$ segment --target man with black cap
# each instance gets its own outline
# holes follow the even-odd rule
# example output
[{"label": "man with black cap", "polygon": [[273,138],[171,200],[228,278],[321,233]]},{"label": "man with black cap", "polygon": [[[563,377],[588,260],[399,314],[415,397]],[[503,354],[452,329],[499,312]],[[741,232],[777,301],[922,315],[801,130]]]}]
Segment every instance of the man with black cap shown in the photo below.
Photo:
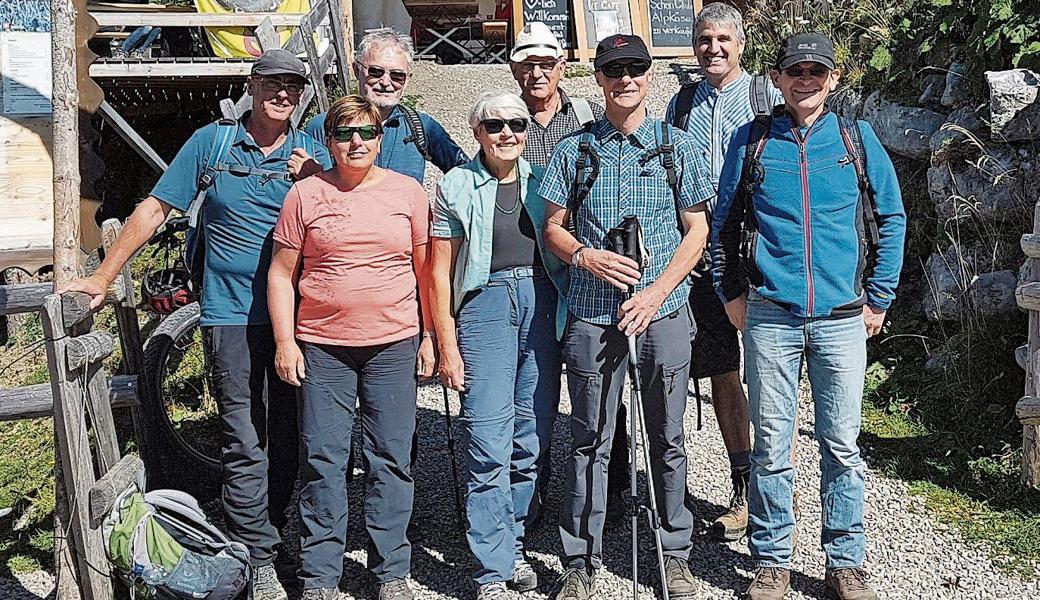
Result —
[{"label": "man with black cap", "polygon": [[[634,35],[612,35],[599,43],[594,63],[596,81],[603,91],[606,114],[585,132],[562,139],[551,158],[539,192],[548,203],[545,233],[549,249],[571,265],[567,298],[569,317],[563,341],[572,411],[571,420],[572,446],[566,474],[567,487],[560,520],[565,570],[556,599],[581,600],[594,597],[595,572],[602,564],[602,538],[606,505],[606,472],[628,364],[627,336],[637,335],[638,359],[653,478],[656,488],[666,585],[672,598],[693,598],[697,589],[688,565],[694,519],[685,502],[687,464],[683,426],[690,358],[689,346],[694,327],[689,310],[687,277],[705,247],[707,232],[705,205],[715,194],[707,169],[685,133],[648,116],[646,106],[652,60],[643,41]],[[632,215],[639,219],[645,250],[642,265],[607,248],[607,233]],[[578,161],[595,156],[598,167],[579,176]]]},{"label": "man with black cap", "polygon": [[895,294],[902,262],[906,218],[893,164],[868,123],[846,119],[830,111],[825,100],[840,80],[831,41],[823,34],[796,34],[783,41],[770,76],[785,98],[784,109],[738,129],[727,153],[712,230],[713,280],[732,324],[743,332],[750,415],[755,430],[749,495],[750,549],[758,568],[747,594],[753,600],[780,600],[789,589],[793,530],[792,489],[796,471],[791,460],[802,363],[807,367],[815,408],[815,433],[821,448],[822,547],[826,555],[826,585],[829,597],[851,600],[876,600],[865,570],[864,502],[865,470],[857,443],[860,427],[867,338],[879,333]]},{"label": "man with black cap", "polygon": [[[270,263],[272,232],[286,195],[295,180],[290,171],[304,177],[332,166],[326,147],[291,125],[290,118],[306,85],[305,64],[288,51],[277,49],[264,52],[253,66],[246,83],[253,105],[237,122],[222,120],[197,130],[178,153],[149,196],[138,205],[97,271],[89,277],[73,281],[64,289],[89,293],[97,306],[122,266],[161,227],[171,210],[198,212],[198,228],[205,231],[200,322],[212,376],[210,390],[215,394],[222,422],[222,496],[225,526],[231,539],[247,545],[254,568],[253,600],[284,600],[287,596],[272,567],[296,476],[298,438],[294,389],[279,379],[274,370],[274,339],[267,308],[267,274]],[[213,183],[205,187],[201,177],[212,169]]]}]

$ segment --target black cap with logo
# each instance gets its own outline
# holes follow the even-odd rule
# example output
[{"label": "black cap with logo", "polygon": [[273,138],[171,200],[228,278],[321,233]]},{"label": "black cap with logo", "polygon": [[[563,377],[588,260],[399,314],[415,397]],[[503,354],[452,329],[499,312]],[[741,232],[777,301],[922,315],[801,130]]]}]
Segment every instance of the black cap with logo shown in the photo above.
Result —
[{"label": "black cap with logo", "polygon": [[265,51],[253,65],[251,69],[251,75],[269,76],[274,75],[294,75],[306,80],[306,68],[303,62],[289,51],[280,48]]},{"label": "black cap with logo", "polygon": [[600,41],[596,48],[596,53],[594,61],[594,68],[598,70],[605,64],[620,59],[637,59],[652,62],[650,54],[643,40],[636,35],[614,34]]},{"label": "black cap with logo", "polygon": [[833,44],[827,35],[819,33],[800,33],[789,36],[781,43],[774,66],[774,68],[781,70],[801,62],[812,62],[821,64],[830,69],[836,68],[836,62]]}]

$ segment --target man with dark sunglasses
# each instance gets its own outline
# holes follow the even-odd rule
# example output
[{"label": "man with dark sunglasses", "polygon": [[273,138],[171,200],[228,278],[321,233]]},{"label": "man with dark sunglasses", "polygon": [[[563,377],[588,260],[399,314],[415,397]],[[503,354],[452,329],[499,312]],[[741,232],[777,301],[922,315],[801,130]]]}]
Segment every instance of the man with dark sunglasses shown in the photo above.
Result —
[{"label": "man with dark sunglasses", "polygon": [[[177,154],[148,197],[141,201],[95,274],[72,282],[65,289],[88,292],[98,304],[123,265],[153,235],[172,209],[188,212],[198,210],[199,228],[205,229],[200,310],[211,390],[215,394],[222,422],[222,504],[227,535],[249,549],[253,572],[251,597],[255,600],[285,600],[287,596],[273,565],[278,548],[284,549],[280,535],[297,475],[298,438],[295,390],[276,376],[274,366],[275,343],[267,303],[267,275],[271,260],[271,237],[284,200],[294,180],[332,166],[326,147],[291,125],[290,117],[297,106],[306,80],[305,65],[291,53],[278,49],[266,51],[254,64],[247,82],[253,107],[236,122],[216,122],[197,130]],[[225,155],[211,157],[222,135],[228,135]],[[212,185],[204,189],[199,181],[214,167]],[[304,154],[313,155],[317,162],[301,158]]]},{"label": "man with dark sunglasses", "polygon": [[[359,94],[369,99],[378,106],[383,117],[383,137],[376,165],[413,177],[420,183],[424,183],[426,163],[431,162],[443,172],[468,162],[469,158],[438,122],[428,114],[406,107],[401,104],[411,74],[410,69],[413,58],[413,45],[410,37],[391,28],[383,28],[368,32],[360,41],[354,71],[359,83]],[[313,136],[324,141],[324,126],[326,113],[319,113],[306,124],[305,130]]]},{"label": "man with dark sunglasses", "polygon": [[858,446],[868,338],[879,333],[895,294],[902,263],[906,218],[893,164],[868,122],[848,120],[830,111],[826,101],[840,79],[831,40],[824,34],[795,34],[782,42],[770,76],[786,101],[783,109],[737,130],[723,166],[712,230],[713,282],[733,326],[743,331],[749,410],[755,433],[749,491],[750,551],[758,569],[747,593],[751,600],[781,600],[789,589],[794,521],[791,496],[796,472],[791,459],[803,363],[809,375],[815,412],[814,432],[821,449],[822,547],[826,556],[827,596],[844,600],[877,600],[865,570],[864,498],[866,470]]},{"label": "man with dark sunglasses", "polygon": [[[605,117],[595,122],[587,132],[562,139],[551,158],[539,192],[548,203],[545,233],[548,247],[571,266],[567,300],[569,316],[563,342],[572,411],[570,425],[572,440],[560,526],[565,568],[556,600],[583,600],[594,597],[595,572],[602,564],[602,541],[606,507],[606,477],[618,409],[626,379],[629,334],[637,336],[638,360],[652,471],[656,489],[666,586],[672,599],[694,598],[698,588],[688,566],[694,518],[685,504],[687,464],[683,427],[693,325],[687,301],[689,293],[687,277],[705,247],[707,233],[706,202],[715,196],[707,168],[687,134],[647,115],[646,97],[653,75],[651,58],[644,42],[634,35],[613,35],[599,42],[594,63],[596,80],[604,93]],[[643,228],[644,265],[607,249],[607,231],[634,215]],[[598,159],[598,172],[580,203],[573,191],[580,156],[584,147]]]}]

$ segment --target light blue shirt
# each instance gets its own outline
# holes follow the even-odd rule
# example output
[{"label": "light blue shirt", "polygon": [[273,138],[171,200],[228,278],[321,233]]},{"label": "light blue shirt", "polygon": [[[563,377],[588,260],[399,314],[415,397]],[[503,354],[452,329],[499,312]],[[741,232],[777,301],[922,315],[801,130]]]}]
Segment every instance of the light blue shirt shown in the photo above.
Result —
[{"label": "light blue shirt", "polygon": [[[491,273],[495,204],[498,188],[498,181],[483,164],[481,152],[467,164],[452,169],[438,181],[433,209],[432,236],[440,238],[464,238],[457,260],[452,288],[452,312],[456,313],[466,293],[488,284]],[[519,158],[518,173],[522,203],[534,226],[537,243],[544,267],[558,290],[557,321],[557,336],[562,335],[567,313],[565,299],[568,283],[567,266],[545,246],[543,234],[546,212],[545,200],[538,193],[544,169]]]}]

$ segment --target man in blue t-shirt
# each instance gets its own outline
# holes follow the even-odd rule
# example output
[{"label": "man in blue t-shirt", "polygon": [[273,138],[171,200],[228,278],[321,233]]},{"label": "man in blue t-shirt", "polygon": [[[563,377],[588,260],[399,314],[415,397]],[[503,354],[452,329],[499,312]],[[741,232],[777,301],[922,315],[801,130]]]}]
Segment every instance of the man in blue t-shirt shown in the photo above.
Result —
[{"label": "man in blue t-shirt", "polygon": [[[359,85],[359,94],[374,102],[380,109],[384,121],[382,142],[376,165],[410,176],[423,185],[427,160],[421,151],[417,135],[409,123],[405,110],[400,104],[410,76],[410,69],[413,58],[413,47],[410,37],[391,28],[384,28],[371,31],[361,38],[358,48],[358,59],[353,66]],[[422,124],[429,160],[443,172],[469,162],[469,158],[437,121],[425,113],[413,111]],[[312,118],[305,126],[305,131],[317,140],[324,141],[325,112]]]},{"label": "man in blue t-shirt", "polygon": [[[238,121],[230,148],[221,162],[235,170],[219,169],[202,202],[198,224],[205,232],[201,324],[214,391],[222,422],[223,511],[229,538],[247,545],[254,568],[253,599],[284,600],[287,596],[272,567],[296,475],[298,438],[294,389],[276,376],[274,368],[275,343],[266,302],[267,274],[271,258],[273,229],[293,180],[290,171],[305,177],[332,165],[327,149],[289,123],[306,83],[304,63],[288,52],[280,49],[265,52],[254,64],[247,82],[253,108]],[[197,130],[183,146],[148,197],[139,204],[94,275],[71,282],[63,291],[81,291],[93,296],[92,305],[98,305],[122,267],[164,222],[171,210],[189,211],[222,126],[214,123]],[[304,147],[312,148],[314,159],[303,158]]]}]

